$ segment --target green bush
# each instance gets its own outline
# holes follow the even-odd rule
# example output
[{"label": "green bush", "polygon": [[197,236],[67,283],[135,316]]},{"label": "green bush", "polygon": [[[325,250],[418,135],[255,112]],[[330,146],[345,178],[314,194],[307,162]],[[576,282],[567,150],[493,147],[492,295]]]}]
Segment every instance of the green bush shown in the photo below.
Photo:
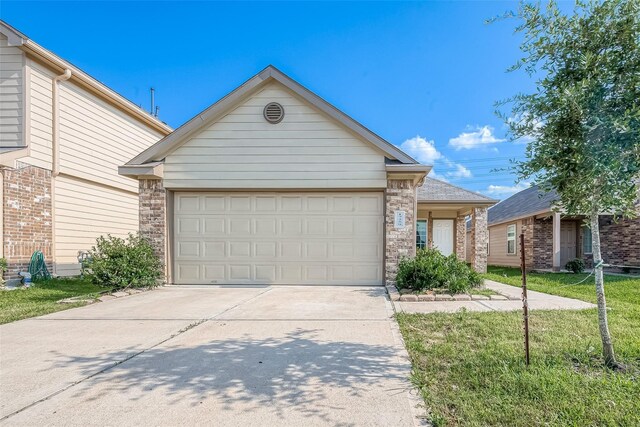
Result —
[{"label": "green bush", "polygon": [[4,286],[5,282],[3,277],[5,272],[7,271],[7,266],[8,266],[7,262],[5,258],[0,258],[0,287]]},{"label": "green bush", "polygon": [[130,287],[136,288],[156,286],[163,273],[161,262],[155,255],[151,246],[148,241],[137,235],[129,234],[127,240],[109,235],[99,237],[94,247],[90,250],[86,266],[88,270],[88,276],[94,284],[118,289]]},{"label": "green bush", "polygon": [[479,274],[474,271],[463,261],[458,260],[455,254],[444,256],[437,249],[418,249],[418,251],[415,258],[405,258],[401,260],[396,279],[399,288],[420,291],[435,289],[444,289],[452,293],[463,293],[481,285],[482,279]]},{"label": "green bush", "polygon": [[577,258],[570,261],[565,265],[565,269],[572,272],[573,273],[581,273],[583,272],[585,268],[585,264],[583,260],[578,258]]}]

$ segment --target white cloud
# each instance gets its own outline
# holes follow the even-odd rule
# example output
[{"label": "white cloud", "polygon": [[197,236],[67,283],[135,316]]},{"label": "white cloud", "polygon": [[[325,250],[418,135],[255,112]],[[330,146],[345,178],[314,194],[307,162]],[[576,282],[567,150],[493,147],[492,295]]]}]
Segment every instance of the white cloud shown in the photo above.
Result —
[{"label": "white cloud", "polygon": [[434,170],[436,169],[431,169],[431,170],[428,175],[431,179],[432,178],[445,182],[449,182],[449,181],[445,176],[441,175]]},{"label": "white cloud", "polygon": [[476,131],[464,132],[458,136],[449,140],[449,145],[457,150],[466,149],[471,149],[505,141],[505,139],[496,138],[493,133],[494,129],[490,126],[486,125],[485,126],[476,128]]},{"label": "white cloud", "polygon": [[471,178],[472,174],[470,170],[460,164],[455,164],[455,166],[456,170],[452,172],[447,172],[447,176],[459,178]]},{"label": "white cloud", "polygon": [[527,188],[531,185],[529,182],[521,182],[513,186],[493,185],[489,185],[487,189],[483,193],[490,195],[498,196],[503,197],[507,197],[512,195]]},{"label": "white cloud", "polygon": [[435,148],[435,144],[433,140],[429,141],[419,136],[405,140],[400,146],[401,149],[419,162],[424,164],[431,165],[437,160],[442,158],[444,156]]}]

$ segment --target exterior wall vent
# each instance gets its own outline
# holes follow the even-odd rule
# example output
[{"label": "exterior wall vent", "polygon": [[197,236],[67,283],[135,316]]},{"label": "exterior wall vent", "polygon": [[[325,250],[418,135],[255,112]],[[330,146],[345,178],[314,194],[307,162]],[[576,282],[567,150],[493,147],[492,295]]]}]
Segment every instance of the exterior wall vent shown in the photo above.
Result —
[{"label": "exterior wall vent", "polygon": [[284,117],[284,109],[282,105],[278,103],[274,102],[270,102],[264,107],[263,114],[265,118],[269,123],[276,124],[282,121]]}]

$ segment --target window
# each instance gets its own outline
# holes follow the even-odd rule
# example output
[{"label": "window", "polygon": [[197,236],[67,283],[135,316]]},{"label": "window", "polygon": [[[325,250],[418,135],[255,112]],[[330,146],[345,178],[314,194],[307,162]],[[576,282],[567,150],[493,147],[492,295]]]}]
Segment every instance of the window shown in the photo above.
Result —
[{"label": "window", "polygon": [[507,254],[510,255],[515,255],[516,253],[516,226],[517,225],[513,224],[507,227]]},{"label": "window", "polygon": [[426,248],[427,244],[427,220],[418,220],[416,230],[416,246],[418,249],[422,249]]},{"label": "window", "polygon": [[583,225],[581,229],[582,229],[582,244],[583,254],[591,254],[592,252],[592,237],[590,227],[586,225]]}]

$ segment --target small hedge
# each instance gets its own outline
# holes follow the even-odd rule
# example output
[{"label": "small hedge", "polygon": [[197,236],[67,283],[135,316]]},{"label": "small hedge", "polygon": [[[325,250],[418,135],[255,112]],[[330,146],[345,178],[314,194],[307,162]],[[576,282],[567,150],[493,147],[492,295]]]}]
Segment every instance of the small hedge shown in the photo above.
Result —
[{"label": "small hedge", "polygon": [[419,249],[415,258],[404,258],[400,263],[397,275],[397,284],[400,289],[409,289],[417,291],[422,291],[434,289],[445,289],[451,293],[463,293],[482,284],[482,277],[474,271],[463,261],[458,260],[455,254],[445,256],[435,249]]},{"label": "small hedge", "polygon": [[85,265],[88,271],[87,275],[93,283],[102,286],[119,289],[130,287],[135,288],[158,286],[158,281],[163,275],[162,263],[153,253],[153,249],[147,240],[137,235],[129,234],[127,240],[109,235],[98,238],[94,247],[89,251],[89,255]]},{"label": "small hedge", "polygon": [[567,270],[572,272],[573,273],[581,273],[583,272],[585,268],[585,264],[583,260],[578,258],[576,258],[566,263],[565,268]]}]

